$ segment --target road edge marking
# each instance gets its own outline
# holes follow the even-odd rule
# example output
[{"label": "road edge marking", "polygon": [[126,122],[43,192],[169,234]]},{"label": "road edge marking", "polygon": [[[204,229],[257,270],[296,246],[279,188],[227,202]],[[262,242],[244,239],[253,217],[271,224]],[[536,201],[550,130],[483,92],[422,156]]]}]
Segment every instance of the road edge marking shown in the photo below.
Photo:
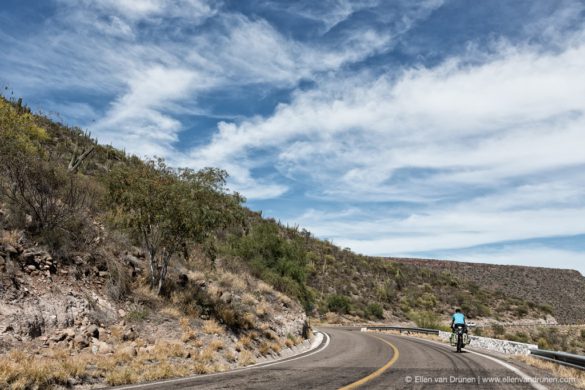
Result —
[{"label": "road edge marking", "polygon": [[519,369],[506,362],[494,357],[477,352],[475,351],[469,350],[466,352],[472,353],[493,361],[501,365],[510,370],[519,376],[530,384],[534,389],[539,390],[547,390],[547,387],[539,383],[535,383],[530,376],[525,373]]},{"label": "road edge marking", "polygon": [[367,376],[360,379],[350,384],[340,388],[337,390],[350,390],[355,389],[372,380],[378,377],[392,366],[398,359],[400,354],[398,348],[392,343],[382,338],[375,336],[371,336],[382,341],[388,345],[392,348],[393,352],[392,358],[381,367],[372,373]]},{"label": "road edge marking", "polygon": [[[487,355],[468,349],[466,352],[475,354],[481,356],[485,358],[493,361],[499,364],[513,372],[529,383],[535,390],[548,390],[547,387],[539,383],[535,383],[531,378],[531,377],[519,369],[500,359]],[[418,340],[438,345],[445,347],[448,347],[448,345],[436,341],[419,338],[414,337]],[[390,335],[407,339],[410,337],[399,335]]]}]

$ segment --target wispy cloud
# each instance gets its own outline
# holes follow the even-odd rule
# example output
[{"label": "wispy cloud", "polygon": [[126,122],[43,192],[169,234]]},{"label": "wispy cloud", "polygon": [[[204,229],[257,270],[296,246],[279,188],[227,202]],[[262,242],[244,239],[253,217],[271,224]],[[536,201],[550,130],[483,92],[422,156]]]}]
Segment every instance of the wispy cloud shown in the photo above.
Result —
[{"label": "wispy cloud", "polygon": [[272,116],[245,121],[241,125],[222,123],[211,143],[195,152],[199,156],[212,156],[217,161],[230,161],[231,156],[248,156],[248,166],[255,167],[254,156],[269,154],[274,165],[287,177],[311,182],[311,192],[322,199],[357,203],[368,209],[367,201],[384,202],[408,201],[419,203],[402,218],[380,216],[379,209],[364,212],[362,219],[322,218],[315,211],[299,217],[294,222],[361,252],[383,254],[419,250],[435,250],[538,237],[585,233],[584,175],[585,105],[580,92],[585,88],[585,78],[581,70],[585,64],[585,44],[572,42],[561,51],[543,52],[540,47],[505,45],[484,63],[471,65],[452,57],[436,68],[406,69],[399,77],[389,76],[351,75],[344,79],[322,80],[318,89],[297,93],[290,104],[279,106]]}]

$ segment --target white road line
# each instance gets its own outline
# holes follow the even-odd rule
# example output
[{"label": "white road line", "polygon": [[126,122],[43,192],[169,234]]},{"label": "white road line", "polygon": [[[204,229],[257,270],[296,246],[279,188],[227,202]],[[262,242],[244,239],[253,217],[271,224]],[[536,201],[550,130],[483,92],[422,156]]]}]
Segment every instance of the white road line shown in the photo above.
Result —
[{"label": "white road line", "polygon": [[[548,390],[548,388],[543,385],[539,383],[534,382],[533,378],[526,374],[522,371],[515,367],[501,360],[494,357],[477,352],[469,350],[465,351],[471,353],[472,353],[493,361],[499,364],[513,372],[519,376],[525,381],[529,383],[534,389],[539,390]],[[447,349],[448,348],[445,344],[431,340],[417,338],[417,340],[430,343],[436,344],[441,346]],[[408,339],[408,337],[404,336],[399,336],[399,337]]]},{"label": "white road line", "polygon": [[293,361],[311,356],[324,350],[329,346],[330,338],[328,334],[321,331],[326,339],[325,344],[319,349],[308,354],[289,359],[284,359],[269,363],[258,363],[254,365],[218,373],[194,376],[182,378],[167,380],[138,384],[114,388],[117,390],[129,390],[151,385],[162,384],[169,384],[187,382],[199,378],[207,378],[229,374],[272,366]]},{"label": "white road line", "polygon": [[539,390],[547,390],[547,387],[539,383],[534,382],[533,378],[526,374],[522,371],[515,367],[501,360],[488,355],[485,355],[481,353],[469,350],[466,352],[469,352],[478,355],[495,362],[510,370],[522,378],[526,382],[530,384],[534,389]]}]

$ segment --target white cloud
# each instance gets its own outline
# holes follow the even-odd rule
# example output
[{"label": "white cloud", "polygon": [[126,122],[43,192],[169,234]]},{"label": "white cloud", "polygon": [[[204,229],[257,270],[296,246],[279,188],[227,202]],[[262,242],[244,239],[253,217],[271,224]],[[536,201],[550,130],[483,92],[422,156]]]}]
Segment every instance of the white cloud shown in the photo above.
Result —
[{"label": "white cloud", "polygon": [[192,22],[199,23],[212,16],[217,12],[210,2],[203,0],[102,0],[98,1],[86,0],[57,0],[64,6],[70,7],[75,10],[82,6],[84,11],[99,11],[111,15],[118,16],[130,21],[134,22],[146,19],[165,17],[177,18],[177,17],[189,19]]},{"label": "white cloud", "polygon": [[433,69],[410,69],[397,77],[360,75],[331,80],[322,79],[318,89],[297,93],[290,104],[280,106],[268,117],[251,119],[238,124],[223,123],[209,144],[193,153],[203,159],[229,163],[233,156],[244,157],[249,168],[257,168],[265,162],[255,160],[255,156],[270,156],[270,162],[285,176],[308,183],[314,195],[333,201],[343,200],[364,205],[364,211],[373,206],[366,201],[403,201],[420,203],[404,210],[408,216],[386,216],[377,209],[352,218],[321,216],[314,211],[291,221],[307,228],[322,237],[333,238],[336,243],[369,254],[440,250],[515,240],[585,233],[585,170],[585,100],[581,97],[585,86],[585,44],[572,42],[561,51],[543,52],[538,48],[505,46],[485,63],[472,66],[453,59]]},{"label": "white cloud", "polygon": [[[581,92],[585,86],[585,77],[581,70],[585,65],[585,45],[568,48],[560,54],[549,53],[537,56],[530,48],[523,51],[510,51],[503,57],[479,66],[465,66],[453,61],[434,69],[409,70],[395,82],[385,77],[370,81],[367,76],[331,81],[318,90],[298,94],[290,105],[281,105],[270,117],[253,119],[238,125],[222,124],[209,146],[196,151],[199,156],[213,155],[217,160],[247,153],[248,149],[278,150],[276,161],[291,176],[298,171],[300,175],[321,175],[330,167],[328,184],[339,185],[340,189],[325,184],[325,191],[335,192],[346,188],[350,193],[364,187],[366,194],[375,185],[383,186],[397,169],[414,167],[438,169],[447,171],[436,177],[443,182],[487,182],[585,163],[585,154],[581,153],[585,107]],[[315,160],[319,160],[321,169],[313,170]]]}]

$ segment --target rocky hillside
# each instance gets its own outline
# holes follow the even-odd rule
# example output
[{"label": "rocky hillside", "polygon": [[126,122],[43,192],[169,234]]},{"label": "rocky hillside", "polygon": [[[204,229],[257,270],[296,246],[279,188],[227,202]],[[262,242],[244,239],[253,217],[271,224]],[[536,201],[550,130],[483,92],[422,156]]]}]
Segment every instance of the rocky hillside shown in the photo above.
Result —
[{"label": "rocky hillside", "polygon": [[387,258],[391,264],[402,264],[427,268],[439,272],[448,272],[459,279],[474,283],[492,291],[497,291],[503,294],[518,297],[536,303],[549,306],[559,323],[568,324],[585,324],[585,278],[578,271],[561,269],[520,266],[471,263],[452,261]]},{"label": "rocky hillside", "polygon": [[[169,279],[174,285],[171,297],[162,297],[153,293],[144,282],[147,266],[144,253],[140,249],[117,242],[105,233],[100,237],[109,244],[99,246],[103,250],[76,254],[69,263],[51,254],[47,249],[27,239],[21,232],[0,230],[0,383],[7,383],[16,388],[45,388],[55,385],[68,386],[106,383],[112,385],[181,376],[194,373],[209,373],[247,365],[301,342],[305,318],[304,312],[298,303],[246,273],[234,274],[196,260],[173,268]],[[145,364],[149,365],[149,370],[143,370]]]},{"label": "rocky hillside", "polygon": [[330,311],[340,314],[347,314],[376,321],[384,320],[388,322],[413,322],[420,326],[429,327],[440,327],[449,322],[450,315],[455,307],[460,307],[474,320],[495,320],[503,318],[534,323],[554,322],[549,308],[511,294],[506,294],[462,278],[452,273],[410,263],[390,262],[380,258],[357,255],[348,250],[343,250],[323,241],[307,238],[309,276],[307,282],[315,299],[316,312],[324,314]]},{"label": "rocky hillside", "polygon": [[[219,371],[247,365],[299,343],[308,332],[302,305],[240,267],[228,270],[215,261],[214,243],[221,235],[243,233],[247,211],[239,205],[239,198],[221,187],[222,172],[210,170],[199,172],[172,170],[159,161],[149,164],[113,148],[99,145],[83,131],[56,123],[43,116],[33,115],[26,107],[0,98],[0,292],[0,388],[39,388],[114,385]],[[149,220],[139,220],[140,212],[145,212]]]}]

